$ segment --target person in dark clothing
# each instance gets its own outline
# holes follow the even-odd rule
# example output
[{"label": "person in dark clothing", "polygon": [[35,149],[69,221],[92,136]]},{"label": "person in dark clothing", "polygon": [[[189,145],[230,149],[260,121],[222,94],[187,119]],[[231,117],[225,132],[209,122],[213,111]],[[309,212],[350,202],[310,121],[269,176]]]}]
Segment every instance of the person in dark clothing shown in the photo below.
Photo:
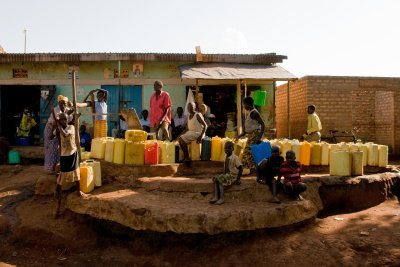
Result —
[{"label": "person in dark clothing", "polygon": [[268,184],[273,196],[270,202],[275,203],[281,203],[277,195],[278,187],[276,182],[275,177],[279,175],[280,171],[281,164],[284,162],[284,158],[280,154],[280,146],[272,146],[272,154],[270,158],[261,161],[256,168],[257,182],[264,184]]},{"label": "person in dark clothing", "polygon": [[6,138],[0,132],[0,151],[1,159],[3,164],[7,164],[8,153],[10,149],[10,144]]},{"label": "person in dark clothing", "polygon": [[86,132],[86,127],[83,123],[80,127],[80,146],[83,147],[84,147],[85,151],[90,151],[91,149],[91,136],[90,134]]}]

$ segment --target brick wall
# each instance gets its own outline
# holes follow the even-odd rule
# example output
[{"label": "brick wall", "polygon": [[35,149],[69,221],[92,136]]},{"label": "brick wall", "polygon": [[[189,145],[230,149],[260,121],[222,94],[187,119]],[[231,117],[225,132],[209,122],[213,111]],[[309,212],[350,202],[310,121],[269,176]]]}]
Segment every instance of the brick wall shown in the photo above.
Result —
[{"label": "brick wall", "polygon": [[352,108],[351,112],[352,124],[353,127],[357,127],[359,131],[357,135],[360,139],[367,141],[375,141],[375,113],[375,103],[376,105],[375,96],[375,91],[365,90],[352,90]]},{"label": "brick wall", "polygon": [[[291,128],[292,138],[297,138],[305,131],[307,123],[307,116],[306,111],[307,105],[312,104],[316,105],[318,114],[321,120],[323,128],[322,135],[327,137],[330,129],[344,130],[349,131],[356,126],[359,130],[358,136],[364,139],[382,144],[388,145],[396,154],[400,154],[400,105],[395,105],[395,103],[400,103],[400,78],[341,77],[333,76],[306,76],[290,84],[290,100]],[[276,98],[276,113],[277,133],[279,138],[287,137],[287,84],[277,87]]]},{"label": "brick wall", "polygon": [[394,93],[390,91],[376,91],[375,94],[375,142],[381,144],[387,144],[393,148],[394,146]]},{"label": "brick wall", "polygon": [[[307,123],[307,115],[306,111],[307,103],[307,80],[300,80],[290,83],[290,114],[291,138],[298,138],[304,133]],[[283,84],[285,85],[278,86],[276,93],[276,115],[277,137],[280,138],[288,137],[288,130],[287,123],[288,119],[287,98],[287,84]]]}]

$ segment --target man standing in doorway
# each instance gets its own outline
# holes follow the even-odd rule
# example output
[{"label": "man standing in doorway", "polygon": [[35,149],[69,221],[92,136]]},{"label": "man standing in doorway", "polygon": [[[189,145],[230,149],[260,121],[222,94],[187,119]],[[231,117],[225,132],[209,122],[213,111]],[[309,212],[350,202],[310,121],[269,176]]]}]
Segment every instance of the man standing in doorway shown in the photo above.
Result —
[{"label": "man standing in doorway", "polygon": [[316,107],[313,105],[309,105],[307,111],[309,115],[308,116],[308,120],[307,129],[306,133],[303,134],[303,138],[307,141],[310,142],[314,141],[316,142],[320,142],[321,140],[321,134],[320,132],[322,129],[321,121],[315,111],[316,111]]},{"label": "man standing in doorway", "polygon": [[158,137],[158,133],[161,127],[162,132],[162,136],[157,139],[164,140],[170,140],[169,131],[169,126],[171,123],[171,110],[172,102],[168,93],[162,90],[163,88],[163,83],[160,81],[155,81],[154,86],[154,92],[150,98],[150,125],[152,129],[152,132],[156,132],[156,136]]}]

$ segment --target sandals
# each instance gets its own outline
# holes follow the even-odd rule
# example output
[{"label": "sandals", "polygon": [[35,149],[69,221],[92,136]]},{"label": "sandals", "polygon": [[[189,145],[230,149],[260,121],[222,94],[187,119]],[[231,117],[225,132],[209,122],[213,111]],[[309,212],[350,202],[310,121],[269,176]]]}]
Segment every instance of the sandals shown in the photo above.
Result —
[{"label": "sandals", "polygon": [[258,182],[256,183],[263,184],[265,185],[266,183],[266,181],[262,179],[257,179],[256,181]]}]

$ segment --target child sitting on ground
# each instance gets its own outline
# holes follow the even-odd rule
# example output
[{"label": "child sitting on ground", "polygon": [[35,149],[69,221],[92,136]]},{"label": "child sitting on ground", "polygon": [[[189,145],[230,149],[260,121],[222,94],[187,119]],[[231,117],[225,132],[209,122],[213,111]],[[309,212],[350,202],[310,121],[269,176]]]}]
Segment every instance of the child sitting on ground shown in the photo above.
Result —
[{"label": "child sitting on ground", "polygon": [[238,157],[233,153],[234,147],[234,143],[229,141],[225,143],[224,149],[226,154],[224,165],[224,173],[213,178],[214,186],[214,199],[210,201],[210,204],[214,204],[219,205],[224,203],[224,187],[227,188],[231,185],[234,184],[240,185],[240,180],[243,170],[242,164]]},{"label": "child sitting on ground", "polygon": [[275,203],[281,203],[277,196],[277,182],[274,177],[279,175],[281,165],[284,161],[284,158],[280,154],[280,146],[273,146],[271,150],[272,154],[270,158],[261,161],[256,168],[257,182],[263,184],[268,184],[273,196],[270,202]]},{"label": "child sitting on ground", "polygon": [[281,177],[284,176],[283,184],[283,188],[286,193],[291,196],[299,200],[304,200],[299,193],[305,192],[307,188],[306,184],[302,182],[301,177],[301,172],[300,163],[295,161],[296,157],[295,158],[295,154],[292,150],[288,150],[286,154],[286,161],[283,162],[281,166],[279,175],[277,180],[280,181]]},{"label": "child sitting on ground", "polygon": [[[60,172],[57,178],[57,182],[55,195],[57,199],[57,206],[56,211],[54,217],[57,218],[60,214],[60,210],[62,187],[63,183],[73,183],[75,182],[77,190],[78,196],[82,196],[83,194],[80,190],[80,186],[79,179],[80,181],[79,161],[75,139],[75,126],[67,124],[67,115],[64,113],[60,113],[59,117],[59,121],[56,119],[57,126],[56,131],[60,138],[60,166]],[[51,137],[52,138],[56,137],[53,134]]]}]

